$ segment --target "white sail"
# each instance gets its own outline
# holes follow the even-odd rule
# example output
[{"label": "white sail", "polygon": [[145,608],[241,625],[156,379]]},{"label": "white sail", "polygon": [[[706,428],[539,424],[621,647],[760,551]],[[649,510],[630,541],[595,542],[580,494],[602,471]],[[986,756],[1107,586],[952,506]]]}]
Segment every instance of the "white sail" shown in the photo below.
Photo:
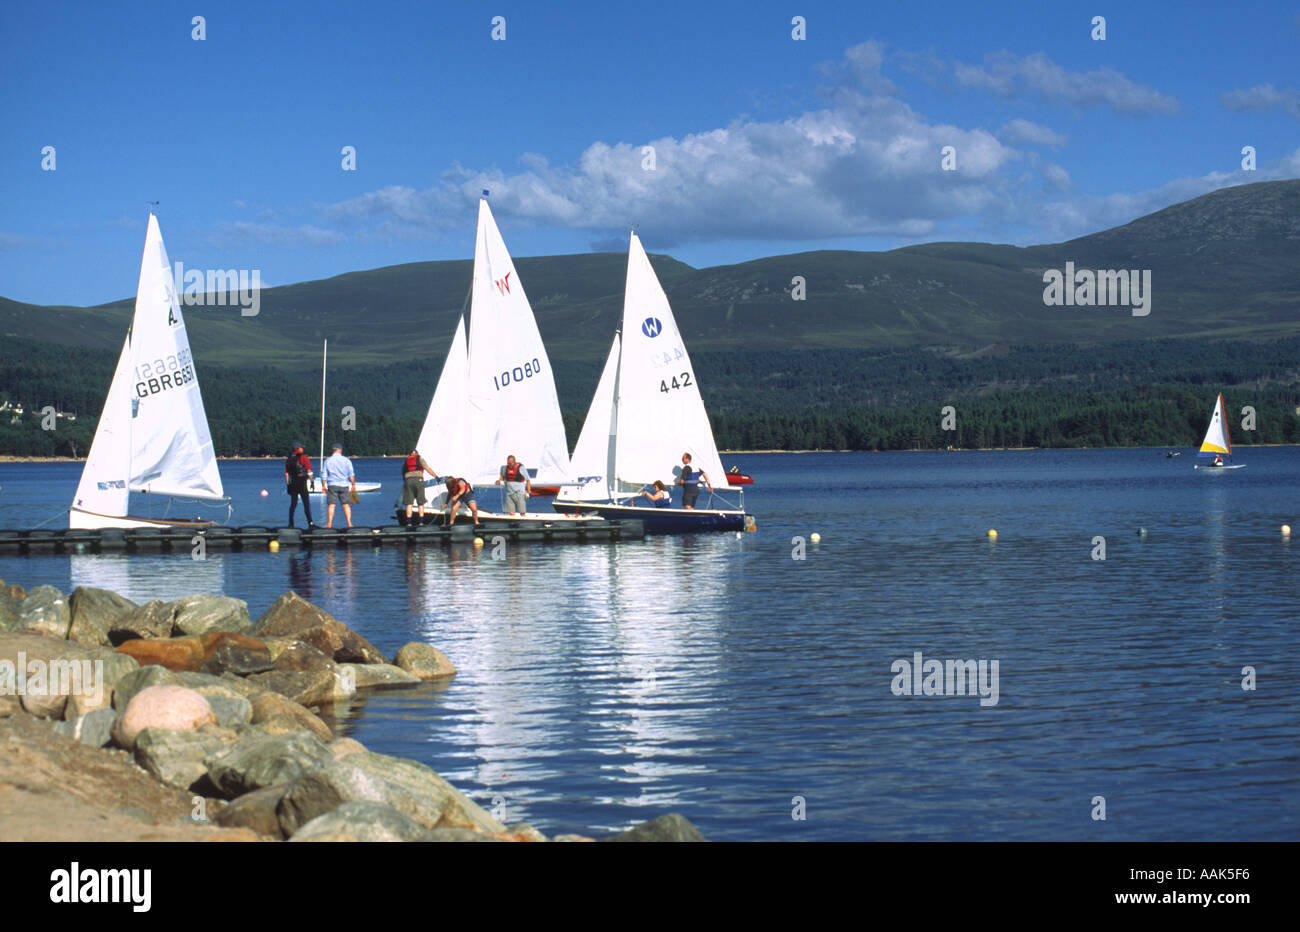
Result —
[{"label": "white sail", "polygon": [[464,476],[472,466],[468,442],[468,420],[466,416],[468,377],[468,356],[463,315],[459,321],[416,446],[431,467],[443,475]]},{"label": "white sail", "polygon": [[1222,395],[1220,394],[1217,399],[1211,420],[1201,446],[1199,456],[1231,455],[1231,445],[1227,430]]},{"label": "white sail", "polygon": [[479,208],[468,347],[468,407],[471,420],[469,434],[472,465],[463,472],[474,484],[495,482],[508,455],[514,455],[543,482],[562,482],[569,477],[569,461],[567,444],[552,373],[529,303],[485,198]]},{"label": "white sail", "polygon": [[622,345],[617,384],[617,436],[615,446],[615,474],[621,491],[633,491],[658,479],[671,485],[683,453],[691,453],[693,469],[705,471],[711,484],[725,487],[726,480],[696,377],[668,301],[636,233],[631,234],[622,329]]},{"label": "white sail", "polygon": [[[593,491],[607,491],[610,473],[610,453],[613,448],[613,435],[615,428],[613,401],[619,366],[620,340],[616,333],[571,460],[571,473],[576,486],[598,486]],[[590,498],[590,493],[584,493],[579,489],[573,489],[573,494]]]},{"label": "white sail", "polygon": [[193,498],[222,499],[223,489],[181,311],[177,301],[172,273],[156,218],[150,215],[139,280],[130,340],[133,370],[132,452],[130,490]]},{"label": "white sail", "polygon": [[[127,512],[129,497],[128,483],[131,460],[131,398],[133,383],[129,334],[124,343],[76,492],[70,522],[71,527],[98,526],[93,516],[124,516]],[[78,515],[77,510],[88,512],[90,516]]]}]

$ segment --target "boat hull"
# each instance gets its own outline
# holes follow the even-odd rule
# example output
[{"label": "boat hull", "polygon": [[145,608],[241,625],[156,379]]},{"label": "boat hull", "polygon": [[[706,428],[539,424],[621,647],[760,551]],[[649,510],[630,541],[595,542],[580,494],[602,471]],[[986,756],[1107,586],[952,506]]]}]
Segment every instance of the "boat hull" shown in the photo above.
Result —
[{"label": "boat hull", "polygon": [[131,516],[114,516],[85,511],[74,507],[69,510],[69,529],[140,528],[192,528],[197,529],[214,527],[216,522],[206,521],[190,521],[142,518]]},{"label": "boat hull", "polygon": [[[504,526],[541,527],[576,524],[580,525],[603,519],[594,515],[578,515],[551,513],[527,513],[523,515],[507,515],[479,509],[479,526],[484,527]],[[441,511],[426,511],[423,522],[424,526],[442,526],[446,524],[447,514]],[[452,526],[473,525],[474,521],[473,516],[467,511],[461,511]],[[398,522],[403,523],[405,519],[405,508],[399,508],[394,511]],[[414,511],[412,517],[416,517]]]},{"label": "boat hull", "polygon": [[749,485],[753,484],[753,478],[746,474],[734,473],[728,473],[727,478],[728,484],[734,486]]},{"label": "boat hull", "polygon": [[[383,483],[373,482],[359,482],[355,484],[357,493],[368,493],[377,491],[381,489]],[[315,497],[324,497],[325,491],[318,487],[313,487],[309,494]]]},{"label": "boat hull", "polygon": [[1192,468],[1210,473],[1214,473],[1245,468],[1246,464],[1239,464],[1218,466],[1197,464]]},{"label": "boat hull", "polygon": [[747,516],[744,511],[645,507],[605,503],[556,500],[551,503],[556,511],[566,515],[599,516],[609,520],[641,520],[647,534],[679,534],[721,531],[744,531]]}]

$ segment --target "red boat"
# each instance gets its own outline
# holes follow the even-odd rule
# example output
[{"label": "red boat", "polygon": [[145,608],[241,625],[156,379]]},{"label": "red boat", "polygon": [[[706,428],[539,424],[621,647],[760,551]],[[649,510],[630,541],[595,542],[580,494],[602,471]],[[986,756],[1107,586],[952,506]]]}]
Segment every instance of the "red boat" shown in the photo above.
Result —
[{"label": "red boat", "polygon": [[733,486],[753,484],[753,478],[746,474],[740,473],[738,466],[733,466],[727,473],[727,478],[728,484]]},{"label": "red boat", "polygon": [[550,497],[555,497],[559,492],[560,486],[547,486],[531,485],[533,496]]}]

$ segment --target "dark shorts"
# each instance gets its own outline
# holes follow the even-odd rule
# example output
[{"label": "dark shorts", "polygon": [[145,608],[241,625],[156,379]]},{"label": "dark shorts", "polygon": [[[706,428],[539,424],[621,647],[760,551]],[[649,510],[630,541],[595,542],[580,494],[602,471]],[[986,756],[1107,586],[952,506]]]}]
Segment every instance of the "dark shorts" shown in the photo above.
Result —
[{"label": "dark shorts", "polygon": [[402,505],[407,506],[417,503],[423,506],[426,502],[425,485],[422,473],[415,475],[409,475],[404,478]]},{"label": "dark shorts", "polygon": [[698,485],[683,485],[682,490],[682,503],[683,507],[693,507],[698,499],[700,490]]},{"label": "dark shorts", "polygon": [[351,487],[345,486],[328,486],[326,492],[326,503],[343,505],[348,503],[348,498]]}]

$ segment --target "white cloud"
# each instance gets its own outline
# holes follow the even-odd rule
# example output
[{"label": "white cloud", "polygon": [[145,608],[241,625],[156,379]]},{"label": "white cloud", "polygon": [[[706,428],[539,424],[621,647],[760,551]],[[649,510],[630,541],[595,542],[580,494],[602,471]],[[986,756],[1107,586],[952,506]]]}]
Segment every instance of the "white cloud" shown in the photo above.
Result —
[{"label": "white cloud", "polygon": [[1293,88],[1278,89],[1269,82],[1243,90],[1239,89],[1221,95],[1220,100],[1226,110],[1238,112],[1262,112],[1279,108],[1289,116],[1300,120],[1300,90]]},{"label": "white cloud", "polygon": [[1118,71],[1105,67],[1086,72],[1069,72],[1040,52],[1021,57],[1005,51],[986,56],[984,66],[953,62],[953,76],[962,87],[989,91],[1005,97],[1037,97],[1050,104],[1063,104],[1083,109],[1105,107],[1128,115],[1167,115],[1177,113],[1181,108],[1176,98],[1166,95],[1147,85],[1135,83]]},{"label": "white cloud", "polygon": [[343,233],[310,225],[291,227],[272,224],[238,221],[220,224],[208,238],[211,243],[218,246],[253,244],[264,244],[288,246],[328,247],[342,244],[347,239]]},{"label": "white cloud", "polygon": [[1011,144],[1058,147],[1063,146],[1068,140],[1068,136],[1056,132],[1051,129],[1021,118],[1016,118],[1004,124],[998,134]]}]

